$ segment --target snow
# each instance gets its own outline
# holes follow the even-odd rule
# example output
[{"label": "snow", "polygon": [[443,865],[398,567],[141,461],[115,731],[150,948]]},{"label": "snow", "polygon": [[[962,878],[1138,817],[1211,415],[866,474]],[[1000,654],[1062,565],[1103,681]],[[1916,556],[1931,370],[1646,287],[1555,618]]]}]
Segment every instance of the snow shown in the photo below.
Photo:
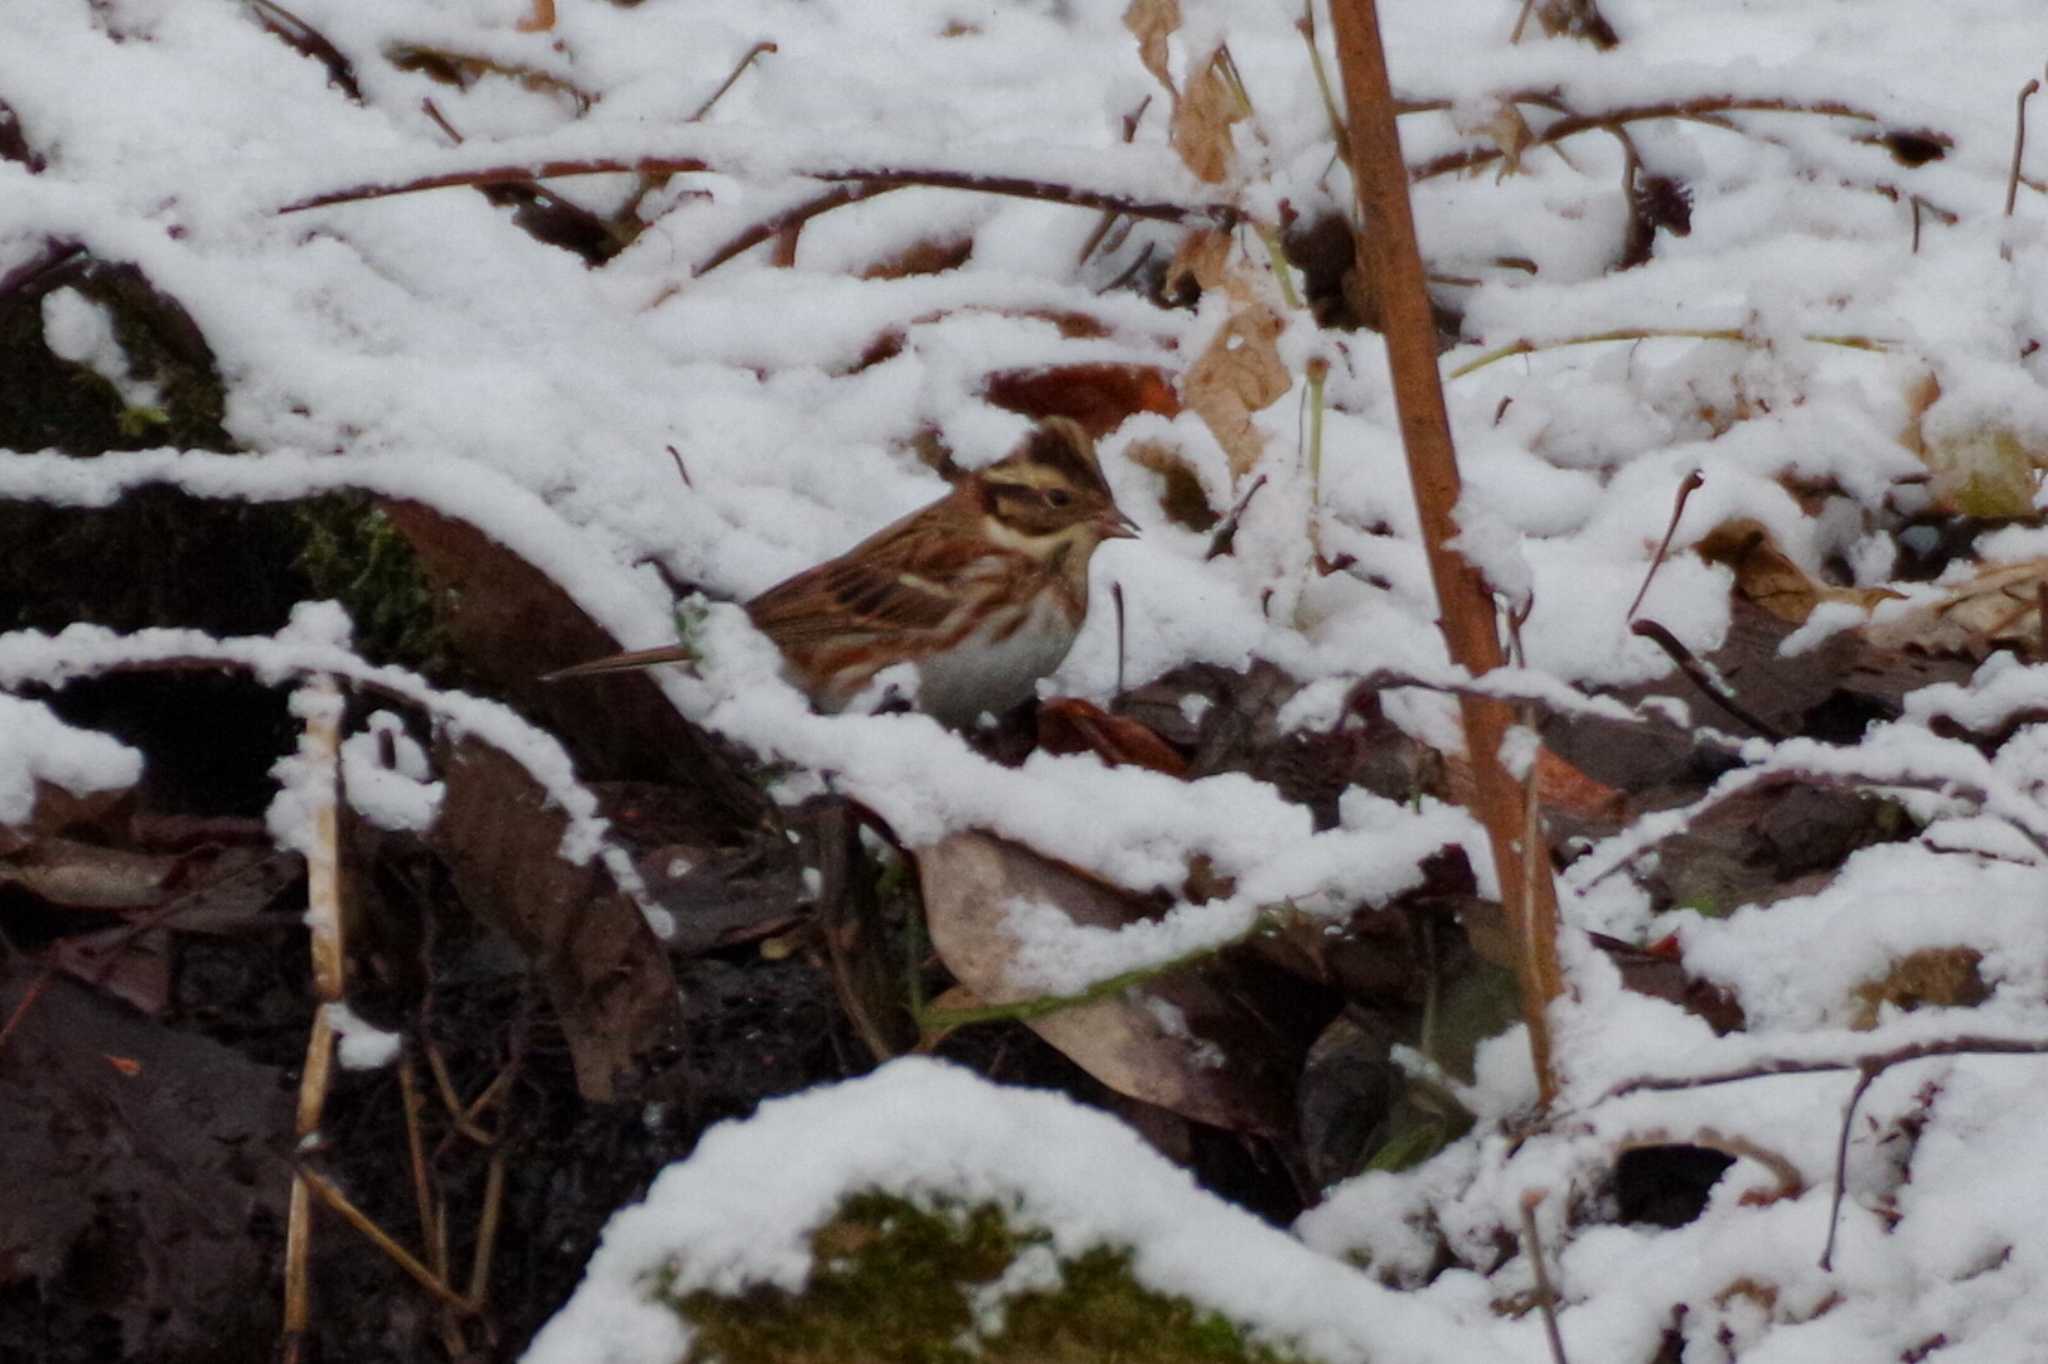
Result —
[{"label": "snow", "polygon": [[[1188,3],[1175,72],[1227,37],[1257,111],[1235,134],[1240,180],[1200,184],[1167,145],[1164,94],[1138,64],[1119,0],[881,7],[848,0],[562,6],[554,33],[519,33],[513,0],[300,0],[292,9],[352,59],[361,105],[234,5],[16,0],[0,9],[0,93],[49,168],[0,161],[0,278],[62,241],[134,266],[188,309],[223,371],[233,456],[168,448],[83,460],[32,450],[0,458],[0,497],[92,508],[158,483],[204,497],[267,502],[345,488],[416,500],[473,525],[545,574],[627,648],[674,639],[673,582],[706,591],[702,668],[657,677],[681,712],[790,771],[784,798],[829,786],[868,805],[912,847],[985,828],[1138,891],[1179,888],[1196,853],[1233,892],[1115,934],[1016,907],[1020,975],[1060,992],[1235,938],[1278,905],[1335,919],[1416,885],[1422,859],[1453,843],[1490,879],[1486,840],[1460,810],[1347,793],[1332,829],[1242,773],[1185,782],[1076,755],[999,768],[923,715],[813,715],[734,603],[846,547],[944,488],[906,445],[935,432],[971,467],[1002,455],[1022,423],[983,400],[990,372],[1089,362],[1185,369],[1227,313],[1165,310],[1111,284],[1148,244],[1170,255],[1177,232],[1153,223],[1079,264],[1098,211],[932,187],[893,188],[809,222],[786,269],[767,242],[699,272],[734,235],[859,172],[1009,175],[1184,207],[1315,212],[1351,202],[1288,4]],[[535,1358],[673,1358],[681,1340],[630,1277],[673,1253],[716,1282],[799,1280],[804,1232],[861,1183],[1014,1199],[1064,1239],[1133,1244],[1142,1275],[1344,1359],[1544,1359],[1540,1327],[1493,1308],[1529,1286],[1526,1256],[1481,1275],[1536,1193],[1575,1358],[1648,1359],[1681,1303],[1687,1358],[1890,1359],[1943,1337],[1942,1359],[2023,1359],[2048,1332],[2037,1229],[2047,1196],[2028,1058],[1936,1058],[1886,1074],[1864,1099],[1836,1268],[1816,1268],[1847,1073],[1614,1096],[1633,1077],[1705,1077],[1779,1058],[1842,1060],[1962,1030],[2017,1039],[2043,1031],[2048,667],[1993,659],[1967,684],[1926,687],[1855,747],[1750,741],[1712,792],[1592,846],[1561,883],[1567,921],[1643,943],[1674,934],[1689,966],[1739,997],[1751,1027],[1730,1037],[1621,986],[1605,957],[1567,945],[1573,995],[1554,1009],[1567,1090],[1541,1131],[1519,1029],[1481,1048],[1473,1133],[1418,1170],[1351,1180],[1287,1235],[1210,1201],[1105,1118],[916,1062],[719,1130],[627,1214]],[[2038,154],[2011,219],[2002,215],[2014,98],[2040,50],[2041,16],[2028,0],[1603,4],[1625,41],[1613,54],[1534,33],[1511,45],[1514,4],[1386,1],[1382,18],[1399,93],[1448,106],[1401,120],[1411,162],[1462,149],[1516,90],[1597,112],[1704,94],[1854,108],[1629,123],[1646,168],[1690,183],[1694,224],[1637,270],[1612,271],[1626,229],[1621,142],[1599,130],[1415,186],[1420,233],[1473,342],[1448,354],[1446,388],[1465,471],[1461,548],[1530,613],[1526,664],[1477,684],[1490,693],[1654,723],[1586,690],[1661,677],[1669,663],[1626,622],[1687,475],[1704,474],[1640,611],[1704,654],[1728,635],[1731,575],[1686,552],[1718,524],[1753,517],[1809,572],[1837,562],[1873,585],[1898,561],[1882,517],[1927,495],[1903,434],[1921,381],[1938,379],[1927,438],[2048,434],[2038,334],[2048,295]],[[1046,690],[1097,699],[1187,662],[1278,664],[1303,682],[1282,729],[1331,727],[1359,678],[1396,678],[1383,709],[1412,736],[1454,752],[1458,671],[1444,659],[1381,346],[1370,334],[1324,335],[1296,314],[1278,343],[1297,387],[1255,418],[1268,441],[1231,556],[1166,519],[1133,441],[1176,444],[1219,514],[1244,492],[1196,415],[1137,417],[1101,442],[1106,477],[1145,535],[1101,552],[1087,626]],[[0,634],[0,687],[51,687],[107,669],[188,657],[231,662],[280,687],[326,674],[512,753],[568,818],[562,853],[639,886],[559,743],[504,707],[356,657],[333,609],[308,608],[285,637],[223,640],[184,630]],[[1656,915],[1627,872],[1692,817],[1766,781],[1869,786],[1926,827],[1855,855],[1831,883],[1770,907]],[[647,200],[671,208],[601,270],[544,246],[465,188],[277,212],[321,193],[517,163],[651,156],[701,160]],[[1571,1221],[1627,1142],[1743,1139],[1799,1174],[1796,1191],[1745,1154],[1697,1222],[1675,1231]],[[83,794],[133,784],[144,756],[0,693],[0,824],[27,821],[38,781]],[[399,718],[374,714],[342,739],[345,798],[381,828],[429,828],[443,788]],[[1992,999],[1852,1026],[1853,992],[1908,952],[1975,949]],[[52,351],[150,405],[99,306],[66,289],[43,304]],[[442,86],[379,55],[402,43],[447,48],[541,78]],[[1312,354],[1330,363],[1321,487],[1307,486],[1299,374]],[[968,263],[935,276],[860,278],[920,240],[972,237]],[[1941,159],[1908,169],[1864,136],[1924,127],[1954,139]],[[602,214],[626,201],[635,177],[618,173],[552,182]],[[1981,541],[1987,562],[2048,553],[2040,528],[2013,525]],[[1861,621],[1831,607],[1791,647]],[[697,118],[743,53],[776,43]],[[1439,1228],[1462,1266],[1428,1278]],[[430,96],[465,137],[459,148],[419,108]],[[1237,268],[1263,271],[1264,250],[1240,231]],[[2010,736],[1992,758],[1953,726]],[[1538,133],[1559,116],[1533,99],[1518,106]],[[1130,608],[1119,649],[1109,585]]]},{"label": "snow", "polygon": [[613,1218],[575,1298],[534,1340],[526,1364],[649,1364],[681,1358],[689,1337],[672,1312],[647,1300],[646,1277],[672,1270],[671,1292],[679,1296],[703,1289],[733,1293],[752,1283],[800,1290],[811,1263],[808,1236],[850,1195],[881,1187],[921,1202],[943,1198],[1005,1208],[1012,1226],[1044,1228],[1063,1259],[1100,1245],[1129,1247],[1137,1280],[1158,1292],[1181,1295],[1325,1359],[1452,1362],[1482,1351],[1496,1358],[1537,1357],[1538,1324],[1492,1321],[1482,1304],[1452,1339],[1438,1310],[1395,1293],[1202,1190],[1121,1123],[1058,1095],[994,1086],[941,1062],[905,1058],[857,1081],[764,1104],[753,1119],[707,1131],[691,1160],[665,1170],[642,1201]]},{"label": "snow", "polygon": [[41,701],[27,700],[0,692],[0,826],[25,826],[34,811],[37,784],[45,781],[77,796],[132,787],[142,774],[143,755],[103,734],[66,725]]}]

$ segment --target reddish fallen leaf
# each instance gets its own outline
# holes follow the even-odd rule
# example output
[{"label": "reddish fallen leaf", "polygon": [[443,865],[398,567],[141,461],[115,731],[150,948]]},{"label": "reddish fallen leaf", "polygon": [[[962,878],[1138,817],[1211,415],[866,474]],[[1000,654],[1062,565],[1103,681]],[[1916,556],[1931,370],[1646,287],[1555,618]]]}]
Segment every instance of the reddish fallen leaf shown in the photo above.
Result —
[{"label": "reddish fallen leaf", "polygon": [[[1627,800],[1624,793],[1595,779],[1545,747],[1538,750],[1535,774],[1538,803],[1545,809],[1590,820],[1605,820],[1619,817]],[[1470,764],[1463,754],[1449,754],[1444,758],[1449,796],[1455,803],[1470,807],[1476,795]]]},{"label": "reddish fallen leaf", "polygon": [[1038,710],[1038,746],[1054,754],[1093,752],[1110,765],[1135,765],[1181,779],[1188,775],[1188,764],[1180,753],[1148,727],[1136,721],[1108,713],[1092,703],[1078,698],[1060,698],[1043,703]]},{"label": "reddish fallen leaf", "polygon": [[132,1078],[141,1074],[143,1068],[141,1063],[133,1058],[103,1054],[107,1063],[122,1075]]},{"label": "reddish fallen leaf", "polygon": [[41,959],[93,989],[109,994],[147,1015],[160,1016],[168,1006],[172,980],[167,934],[160,929],[137,934],[131,926],[120,925],[90,933],[66,936],[50,944],[40,955]]},{"label": "reddish fallen leaf", "polygon": [[1100,438],[1117,429],[1129,417],[1141,411],[1171,418],[1182,409],[1170,376],[1157,366],[1103,363],[1090,363],[993,372],[984,379],[983,394],[991,404],[1039,420],[1052,416],[1066,416],[1080,423],[1093,437]]}]

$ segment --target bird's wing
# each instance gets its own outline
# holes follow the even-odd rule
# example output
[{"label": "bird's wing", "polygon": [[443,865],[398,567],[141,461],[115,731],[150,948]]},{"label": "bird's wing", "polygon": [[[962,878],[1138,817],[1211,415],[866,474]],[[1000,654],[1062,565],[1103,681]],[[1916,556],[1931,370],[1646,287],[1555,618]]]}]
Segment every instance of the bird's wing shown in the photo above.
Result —
[{"label": "bird's wing", "polygon": [[855,638],[941,632],[979,582],[1007,571],[1011,552],[998,550],[962,532],[951,517],[932,515],[938,508],[929,508],[889,527],[842,556],[794,576],[756,597],[747,608],[756,625],[786,650],[834,638],[852,642]]}]

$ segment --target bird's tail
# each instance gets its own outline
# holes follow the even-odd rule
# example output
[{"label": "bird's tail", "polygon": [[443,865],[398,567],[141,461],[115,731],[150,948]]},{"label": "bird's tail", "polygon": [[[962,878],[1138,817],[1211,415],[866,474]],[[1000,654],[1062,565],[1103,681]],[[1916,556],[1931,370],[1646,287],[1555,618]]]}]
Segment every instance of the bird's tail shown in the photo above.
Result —
[{"label": "bird's tail", "polygon": [[644,669],[675,662],[694,663],[700,656],[692,646],[685,643],[606,656],[553,671],[543,675],[541,680],[551,682],[570,678]]}]

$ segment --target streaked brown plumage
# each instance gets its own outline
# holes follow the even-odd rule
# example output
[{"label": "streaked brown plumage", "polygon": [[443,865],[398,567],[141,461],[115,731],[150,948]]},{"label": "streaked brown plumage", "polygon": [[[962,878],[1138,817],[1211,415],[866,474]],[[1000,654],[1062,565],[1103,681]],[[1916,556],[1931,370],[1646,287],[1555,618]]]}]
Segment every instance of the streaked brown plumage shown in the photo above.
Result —
[{"label": "streaked brown plumage", "polygon": [[[1103,540],[1134,535],[1102,478],[1090,437],[1072,420],[1051,417],[1008,457],[963,479],[946,496],[899,520],[837,557],[771,587],[746,605],[753,622],[781,649],[793,680],[826,712],[841,710],[884,668],[910,662],[920,673],[919,707],[948,723],[967,724],[984,711],[1000,713],[1031,695],[1036,682],[1062,661],[1086,617],[1088,561]],[[648,667],[693,658],[688,646],[671,646],[603,658],[551,674],[557,678]]]}]

